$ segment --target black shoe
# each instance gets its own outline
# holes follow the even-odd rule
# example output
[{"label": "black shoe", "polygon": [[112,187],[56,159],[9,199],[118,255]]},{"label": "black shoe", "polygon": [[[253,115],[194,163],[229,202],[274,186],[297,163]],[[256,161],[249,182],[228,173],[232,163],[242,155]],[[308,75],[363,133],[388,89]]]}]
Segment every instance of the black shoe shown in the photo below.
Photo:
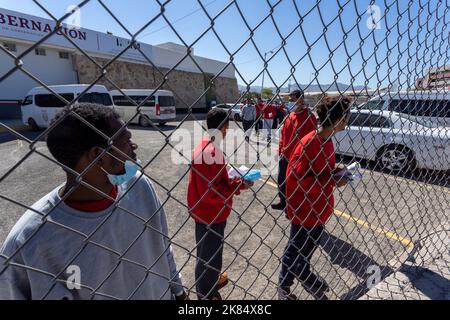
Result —
[{"label": "black shoe", "polygon": [[310,293],[314,295],[317,294],[327,292],[329,291],[329,287],[325,280],[318,275],[315,274],[311,272],[307,278],[303,280],[299,279],[299,280],[304,288]]},{"label": "black shoe", "polygon": [[278,203],[276,204],[272,204],[271,207],[272,209],[277,210],[284,210],[286,206],[287,205],[283,205],[282,203]]},{"label": "black shoe", "polygon": [[298,300],[297,296],[296,295],[291,293],[289,287],[281,287],[279,288],[278,289],[278,296],[279,300]]}]

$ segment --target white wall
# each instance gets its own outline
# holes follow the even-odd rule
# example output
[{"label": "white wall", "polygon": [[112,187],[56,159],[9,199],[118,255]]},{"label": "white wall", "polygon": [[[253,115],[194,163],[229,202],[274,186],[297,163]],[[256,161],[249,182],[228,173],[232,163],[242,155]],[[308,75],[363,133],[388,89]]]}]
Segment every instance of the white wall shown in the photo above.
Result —
[{"label": "white wall", "polygon": [[[46,56],[36,56],[33,49],[23,60],[23,67],[32,74],[48,85],[71,84],[78,82],[76,73],[73,69],[71,56],[69,54],[69,60],[59,58],[59,50],[45,48],[46,52]],[[23,99],[30,89],[40,85],[21,71],[17,70],[16,72],[0,83],[0,99]],[[0,77],[14,67],[14,60],[0,50]],[[25,51],[28,46],[23,44],[16,43],[17,51],[12,54],[17,55]]]},{"label": "white wall", "polygon": [[[153,63],[157,66],[167,68],[169,69],[176,65],[184,56],[185,54],[155,46],[153,48]],[[219,73],[224,67],[226,63],[202,57],[194,56],[195,60],[201,68],[203,72],[210,73],[215,75]],[[183,61],[176,69],[179,70],[197,73],[201,73],[200,69],[196,66],[190,57],[186,57]],[[232,65],[230,65],[220,74],[220,77],[235,78],[235,71]]]}]

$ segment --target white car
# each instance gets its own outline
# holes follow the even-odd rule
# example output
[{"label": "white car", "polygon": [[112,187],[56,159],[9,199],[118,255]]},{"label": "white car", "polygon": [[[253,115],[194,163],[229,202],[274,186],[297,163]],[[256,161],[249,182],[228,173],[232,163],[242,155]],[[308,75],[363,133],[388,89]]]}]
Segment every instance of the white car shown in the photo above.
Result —
[{"label": "white car", "polygon": [[243,104],[235,104],[230,103],[226,104],[220,104],[213,107],[211,108],[213,109],[218,108],[223,109],[229,112],[230,118],[235,120],[236,121],[241,121],[242,117],[242,110]]},{"label": "white car", "polygon": [[426,121],[421,122],[417,117],[413,119],[406,115],[388,111],[352,110],[348,128],[344,131],[336,134],[334,140],[336,153],[376,161],[380,168],[388,170],[394,173],[403,172],[415,168],[420,168],[434,170],[450,170],[450,128],[442,127],[433,127]]}]

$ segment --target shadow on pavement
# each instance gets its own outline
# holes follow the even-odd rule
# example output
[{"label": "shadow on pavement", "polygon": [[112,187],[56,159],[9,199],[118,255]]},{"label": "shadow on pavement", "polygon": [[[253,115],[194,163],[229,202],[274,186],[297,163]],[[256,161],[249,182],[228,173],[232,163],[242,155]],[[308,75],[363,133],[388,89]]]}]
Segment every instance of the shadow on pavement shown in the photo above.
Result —
[{"label": "shadow on pavement", "polygon": [[418,290],[426,296],[432,300],[441,300],[446,299],[446,296],[448,296],[450,291],[450,280],[435,272],[423,267],[417,266],[404,265],[398,270],[408,277],[412,285]]},{"label": "shadow on pavement", "polygon": [[374,268],[379,267],[381,281],[394,271],[389,267],[380,265],[380,264],[354,247],[353,245],[334,236],[325,231],[321,238],[320,245],[324,251],[328,254],[333,265],[337,265],[348,270],[357,276],[360,280],[359,284],[352,288],[346,293],[341,296],[340,299],[347,300],[352,300],[357,299],[370,290],[368,283],[373,275],[369,268]]}]

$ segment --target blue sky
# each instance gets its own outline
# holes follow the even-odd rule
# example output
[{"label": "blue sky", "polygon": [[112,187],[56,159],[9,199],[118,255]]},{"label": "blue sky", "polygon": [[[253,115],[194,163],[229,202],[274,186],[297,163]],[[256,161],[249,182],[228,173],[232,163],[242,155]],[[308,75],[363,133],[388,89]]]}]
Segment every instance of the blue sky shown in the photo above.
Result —
[{"label": "blue sky", "polygon": [[[372,30],[367,27],[369,0],[322,0],[317,7],[317,0],[294,0],[277,0],[200,0],[211,18],[222,12],[215,21],[214,28],[229,51],[233,53],[242,46],[251,34],[238,11],[238,6],[250,28],[254,28],[269,15],[272,5],[273,15],[264,21],[254,33],[253,41],[262,54],[279,48],[282,43],[279,33],[284,37],[300,25],[286,41],[285,49],[291,61],[298,64],[294,73],[297,83],[330,84],[335,80],[349,84],[362,85],[367,81],[369,87],[387,86],[390,82],[405,89],[413,84],[417,76],[421,76],[424,69],[448,63],[449,45],[449,28],[443,23],[449,21],[450,14],[444,0],[415,1],[399,0],[373,1],[379,6],[381,14],[380,29]],[[210,22],[197,0],[171,0],[165,6],[165,16],[171,22],[179,35],[187,44],[191,44],[210,26]],[[159,13],[161,8],[157,1],[141,0],[103,0],[103,2],[133,34]],[[83,27],[104,32],[109,31],[119,36],[127,37],[126,33],[97,0],[91,0],[82,10],[81,23]],[[260,86],[263,63],[252,42],[248,42],[233,58],[236,66],[243,78],[237,75],[239,84],[255,80],[254,85]],[[180,43],[180,39],[161,16],[141,33],[138,39],[143,42],[157,44],[170,41]],[[209,31],[193,46],[197,55],[228,62],[230,57],[213,32]],[[283,49],[268,63],[269,78],[266,73],[265,86],[286,84],[292,70]],[[0,7],[49,18],[32,0],[0,0]],[[62,16],[69,5],[78,4],[81,0],[39,0],[56,17]],[[324,33],[324,24],[330,23],[335,20]],[[343,8],[339,19],[335,19],[339,14],[339,7]],[[303,18],[301,24],[298,11]],[[361,38],[366,38],[365,42],[361,44]]]}]

